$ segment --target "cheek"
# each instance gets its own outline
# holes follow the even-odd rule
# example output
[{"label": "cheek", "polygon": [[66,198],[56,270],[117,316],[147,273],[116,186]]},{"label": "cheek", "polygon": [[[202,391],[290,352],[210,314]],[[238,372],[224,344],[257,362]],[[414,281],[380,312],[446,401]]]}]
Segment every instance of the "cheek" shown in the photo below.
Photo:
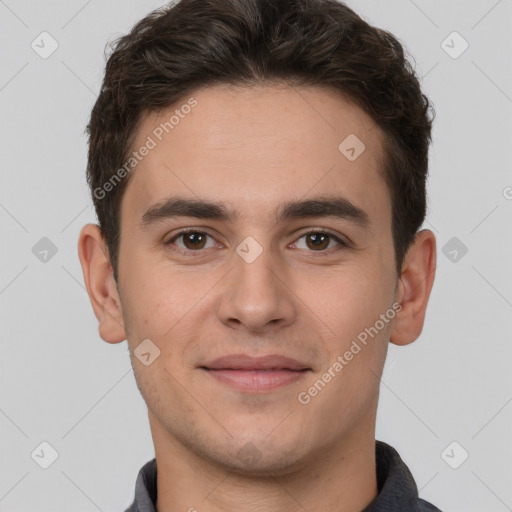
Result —
[{"label": "cheek", "polygon": [[134,327],[143,335],[161,337],[200,299],[201,295],[196,282],[192,283],[186,271],[179,271],[170,267],[168,262],[164,258],[156,257],[151,251],[141,252],[132,251],[128,264],[123,288],[126,307],[126,313]]},{"label": "cheek", "polygon": [[381,274],[355,272],[331,281],[329,287],[323,297],[317,298],[320,302],[316,307],[324,324],[329,326],[329,330],[324,329],[323,344],[327,352],[330,366],[341,359],[342,369],[333,389],[337,389],[340,399],[348,407],[358,407],[358,400],[373,400],[378,389],[378,377],[381,373],[387,351],[392,315],[388,314],[386,322],[382,320],[380,315],[388,313],[392,303],[392,291],[389,283],[378,282],[386,277]]},{"label": "cheek", "polygon": [[392,297],[392,283],[379,268],[364,264],[359,268],[353,268],[349,270],[338,269],[332,272],[324,282],[324,287],[310,295],[314,310],[318,312],[325,324],[330,327],[331,335],[335,335],[338,339],[343,340],[356,336],[361,331],[373,324],[391,305]]},{"label": "cheek", "polygon": [[215,308],[208,293],[218,280],[218,276],[212,273],[201,275],[185,269],[170,268],[167,262],[161,263],[153,261],[144,263],[139,262],[129,276],[123,299],[123,314],[130,328],[129,345],[133,352],[144,339],[149,339],[160,349],[160,356],[155,362],[155,368],[174,368],[173,372],[185,371],[185,350],[203,328],[207,316],[211,316]]}]

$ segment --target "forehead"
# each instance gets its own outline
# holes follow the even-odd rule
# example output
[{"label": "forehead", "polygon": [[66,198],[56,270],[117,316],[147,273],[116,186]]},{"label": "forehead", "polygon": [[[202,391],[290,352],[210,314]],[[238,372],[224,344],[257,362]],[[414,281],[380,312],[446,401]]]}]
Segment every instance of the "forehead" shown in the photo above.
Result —
[{"label": "forehead", "polygon": [[122,216],[131,219],[130,224],[140,219],[149,206],[176,195],[231,204],[242,216],[263,222],[267,216],[270,223],[274,212],[283,202],[325,194],[340,193],[381,222],[390,221],[390,203],[388,191],[382,176],[383,158],[383,132],[365,112],[333,91],[313,87],[267,86],[244,87],[216,86],[197,90],[170,108],[145,114],[138,128],[132,148],[135,152],[144,146],[151,147],[135,166],[122,202]]}]

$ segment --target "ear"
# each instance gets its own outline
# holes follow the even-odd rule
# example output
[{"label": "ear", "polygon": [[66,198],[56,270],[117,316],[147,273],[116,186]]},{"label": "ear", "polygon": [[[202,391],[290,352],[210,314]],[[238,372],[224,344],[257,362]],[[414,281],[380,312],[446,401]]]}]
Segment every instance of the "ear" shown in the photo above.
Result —
[{"label": "ear", "polygon": [[389,340],[396,345],[406,345],[415,341],[420,335],[423,328],[427,305],[430,295],[434,280],[436,267],[436,242],[435,235],[429,230],[421,230],[416,236],[406,255],[399,280],[396,300],[403,308],[396,314]]},{"label": "ear", "polygon": [[121,305],[115,281],[108,251],[99,227],[94,224],[87,224],[81,230],[78,243],[78,253],[82,268],[85,285],[96,317],[99,322],[99,336],[108,343],[118,343],[125,340],[126,336],[122,314]]}]

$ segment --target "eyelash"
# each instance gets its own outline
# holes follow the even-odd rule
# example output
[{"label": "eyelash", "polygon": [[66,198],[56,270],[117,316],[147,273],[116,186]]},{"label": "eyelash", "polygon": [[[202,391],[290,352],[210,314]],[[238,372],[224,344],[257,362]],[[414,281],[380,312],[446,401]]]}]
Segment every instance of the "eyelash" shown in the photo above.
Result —
[{"label": "eyelash", "polygon": [[[299,240],[304,237],[313,234],[323,234],[328,236],[339,244],[341,247],[316,251],[311,250],[307,252],[330,253],[333,249],[335,251],[350,247],[349,244],[337,236],[325,230],[319,229],[314,229],[303,233],[295,240]],[[206,232],[191,228],[182,230],[176,234],[163,244],[166,246],[170,246],[171,244],[182,236],[191,233],[196,233],[214,238]],[[206,249],[190,250],[179,248],[172,248],[176,253],[188,256],[193,255],[197,257],[202,255],[201,253]]]}]

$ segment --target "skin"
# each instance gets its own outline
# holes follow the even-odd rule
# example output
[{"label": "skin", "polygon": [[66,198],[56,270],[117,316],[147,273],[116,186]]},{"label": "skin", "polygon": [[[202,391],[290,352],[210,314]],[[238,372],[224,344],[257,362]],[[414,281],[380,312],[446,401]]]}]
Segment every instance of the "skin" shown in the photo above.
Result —
[{"label": "skin", "polygon": [[[215,86],[193,92],[198,104],[133,170],[121,204],[121,233],[118,288],[114,280],[108,252],[97,225],[83,226],[78,245],[85,282],[103,340],[110,343],[128,342],[136,382],[147,405],[158,468],[158,511],[178,510],[221,511],[360,511],[376,497],[375,450],[375,424],[380,380],[389,342],[404,346],[416,340],[422,331],[436,265],[436,239],[429,229],[419,232],[405,259],[400,277],[396,275],[392,237],[390,195],[382,176],[382,132],[368,115],[336,93],[315,88],[271,85],[244,87]],[[313,368],[296,382],[262,393],[242,392],[220,382],[197,367],[229,353],[278,354],[293,357]],[[285,202],[332,194],[342,195],[367,213],[370,223],[367,230],[348,218],[315,217],[277,222],[273,211]],[[222,201],[241,215],[233,222],[185,217],[166,218],[141,230],[140,221],[147,208],[174,195],[217,202]],[[350,346],[351,342],[397,302],[402,310],[306,405],[298,402],[298,394],[309,389]],[[132,148],[139,148],[159,123],[169,119],[176,107],[144,116]],[[349,161],[337,148],[353,132],[367,147],[355,161]],[[235,248],[249,235],[259,243],[263,252],[250,264],[238,255]],[[305,233],[313,227],[351,241],[347,248],[330,239],[319,249]],[[147,367],[133,353],[143,339],[150,339],[161,352]],[[209,235],[199,249],[182,237],[164,246],[180,229],[191,227]],[[243,447],[257,454],[254,461],[237,455]]]}]

